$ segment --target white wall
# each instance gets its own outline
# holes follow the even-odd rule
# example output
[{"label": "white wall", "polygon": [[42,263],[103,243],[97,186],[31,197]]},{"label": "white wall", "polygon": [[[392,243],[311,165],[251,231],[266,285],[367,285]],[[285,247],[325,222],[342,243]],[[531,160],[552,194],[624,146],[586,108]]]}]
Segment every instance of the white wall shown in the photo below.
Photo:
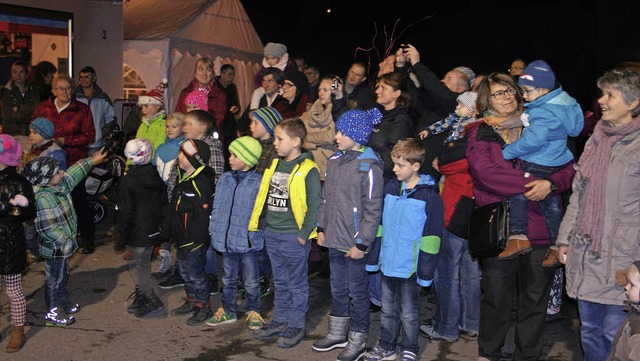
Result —
[{"label": "white wall", "polygon": [[[79,69],[87,65],[93,66],[98,75],[98,83],[109,95],[112,99],[121,98],[123,94],[122,65],[123,61],[123,24],[122,5],[112,5],[112,1],[96,0],[3,0],[3,3],[36,8],[68,12],[74,14],[73,67],[73,77],[77,81]],[[103,31],[106,31],[106,39],[103,39]]]}]

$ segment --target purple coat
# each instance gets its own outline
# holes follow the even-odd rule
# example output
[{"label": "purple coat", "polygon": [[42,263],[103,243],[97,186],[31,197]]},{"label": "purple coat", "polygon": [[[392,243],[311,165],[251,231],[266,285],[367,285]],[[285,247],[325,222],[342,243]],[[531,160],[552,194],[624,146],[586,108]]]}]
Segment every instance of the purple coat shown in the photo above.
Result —
[{"label": "purple coat", "polygon": [[[476,205],[481,206],[491,203],[506,200],[510,197],[527,191],[524,185],[536,179],[532,176],[528,178],[524,178],[524,172],[516,167],[514,162],[505,160],[502,155],[503,140],[492,128],[480,121],[469,126],[468,144],[466,154],[473,180],[473,189]],[[550,245],[550,239],[540,206],[537,202],[529,202],[528,221],[528,237],[533,245]],[[561,170],[551,175],[549,179],[555,183],[559,192],[569,190],[575,173],[572,161]]]}]

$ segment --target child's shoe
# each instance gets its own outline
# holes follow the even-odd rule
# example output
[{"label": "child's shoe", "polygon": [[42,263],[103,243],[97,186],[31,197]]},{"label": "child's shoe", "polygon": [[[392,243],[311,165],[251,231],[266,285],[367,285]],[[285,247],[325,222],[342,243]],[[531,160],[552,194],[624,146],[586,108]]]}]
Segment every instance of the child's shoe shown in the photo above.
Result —
[{"label": "child's shoe", "polygon": [[212,317],[212,312],[209,305],[205,305],[201,307],[196,306],[197,308],[196,312],[187,320],[187,324],[191,326],[195,326],[203,324],[207,320]]},{"label": "child's shoe", "polygon": [[163,278],[168,275],[171,269],[171,252],[167,250],[161,249],[160,248],[159,253],[160,261],[157,270],[152,275],[155,279],[159,279]]},{"label": "child's shoe", "polygon": [[270,282],[270,281],[268,277],[260,277],[260,286],[259,284],[260,290],[261,298],[265,298],[266,297],[271,293]]},{"label": "child's shoe", "polygon": [[368,338],[368,334],[359,332],[349,331],[348,336],[348,343],[346,347],[338,356],[337,359],[339,361],[355,361],[360,360],[365,351],[366,345]]},{"label": "child's shoe", "polygon": [[237,321],[237,317],[235,313],[228,313],[221,307],[219,307],[212,317],[205,322],[205,325],[209,326],[214,327],[225,324],[233,323]]},{"label": "child's shoe", "polygon": [[249,329],[254,330],[256,330],[262,327],[265,323],[263,319],[258,312],[254,311],[250,311],[247,315],[246,322],[249,326]]},{"label": "child's shoe", "polygon": [[509,260],[521,255],[524,255],[532,251],[531,243],[525,236],[521,235],[517,235],[515,236],[511,236],[508,240],[505,248],[498,256],[498,260]]},{"label": "child's shoe", "polygon": [[542,262],[542,266],[545,267],[556,267],[560,265],[557,248],[550,248],[546,256],[544,261]]},{"label": "child's shoe", "polygon": [[135,317],[139,318],[154,314],[161,311],[165,308],[164,304],[153,290],[149,290],[146,294],[139,294],[138,297],[142,299],[140,305],[135,313]]},{"label": "child's shoe", "polygon": [[305,335],[305,331],[304,327],[302,328],[287,327],[287,328],[281,335],[277,342],[277,346],[281,348],[290,348],[295,346],[302,341]]},{"label": "child's shoe", "polygon": [[125,302],[125,303],[131,299],[133,299],[132,303],[128,306],[127,311],[130,314],[135,314],[142,304],[142,296],[139,290],[138,286],[136,286],[135,291],[129,296]]},{"label": "child's shoe", "polygon": [[411,351],[403,350],[400,358],[399,361],[416,361],[417,359],[417,355]]},{"label": "child's shoe", "polygon": [[278,336],[282,333],[287,329],[287,324],[283,323],[280,323],[272,321],[272,322],[264,325],[260,328],[254,331],[254,338],[263,340],[267,340]]},{"label": "child's shoe", "polygon": [[11,332],[9,336],[9,340],[7,343],[5,351],[8,353],[18,352],[24,346],[26,339],[24,332],[24,326],[19,326],[11,325]]},{"label": "child's shoe", "polygon": [[172,310],[171,313],[172,316],[180,316],[189,314],[193,313],[198,309],[197,305],[193,302],[189,300],[185,299],[185,302],[179,307]]},{"label": "child's shoe", "polygon": [[394,350],[390,351],[385,350],[379,346],[376,346],[374,349],[364,354],[362,359],[365,361],[381,361],[394,360],[397,358],[397,354]]},{"label": "child's shoe", "polygon": [[45,326],[55,326],[64,327],[73,323],[76,319],[72,316],[68,316],[65,311],[57,309],[59,308],[54,306],[45,316]]}]

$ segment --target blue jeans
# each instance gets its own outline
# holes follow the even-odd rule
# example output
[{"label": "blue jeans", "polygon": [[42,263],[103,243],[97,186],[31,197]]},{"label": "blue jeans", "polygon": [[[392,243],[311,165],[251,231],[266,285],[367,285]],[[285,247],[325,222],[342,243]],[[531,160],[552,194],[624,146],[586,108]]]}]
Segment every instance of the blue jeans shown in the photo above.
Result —
[{"label": "blue jeans", "polygon": [[382,303],[381,298],[381,271],[375,272],[368,272],[368,284],[369,282],[368,290],[369,294],[370,302],[377,306],[381,306]]},{"label": "blue jeans", "polygon": [[[395,351],[398,345],[402,351],[407,350],[417,354],[419,351],[418,338],[420,322],[419,316],[420,304],[420,293],[421,287],[417,283],[416,275],[415,273],[406,279],[388,277],[382,274],[381,279],[382,312],[381,319],[381,332],[379,346],[385,350],[390,351]],[[398,340],[401,328],[403,330],[402,339],[398,344]]]},{"label": "blue jeans", "polygon": [[368,333],[370,320],[369,313],[368,274],[365,268],[367,260],[367,254],[361,259],[346,258],[344,252],[331,248],[329,250],[329,257],[331,274],[330,279],[332,298],[332,304],[331,315],[338,317],[351,317],[351,331],[363,333]]},{"label": "blue jeans", "polygon": [[206,259],[205,272],[207,276],[217,276],[218,271],[217,270],[217,251],[212,247],[208,247],[206,254]]},{"label": "blue jeans", "polygon": [[468,241],[444,230],[443,236],[438,257],[434,283],[438,300],[435,312],[435,323],[434,328],[440,335],[451,338],[459,338],[459,329],[473,333],[478,333],[480,318],[480,304],[481,290],[480,283],[481,273],[478,263],[470,257],[468,246]]},{"label": "blue jeans", "polygon": [[180,274],[186,283],[184,287],[187,299],[198,303],[198,307],[208,306],[209,304],[210,293],[208,287],[207,276],[205,272],[206,254],[206,249],[209,247],[201,247],[191,252],[188,252],[185,260],[179,259],[178,261]]},{"label": "blue jeans", "polygon": [[308,259],[311,243],[308,239],[304,246],[299,243],[297,233],[282,233],[276,232],[267,227],[264,232],[265,243],[272,268],[275,289],[273,322],[288,324],[292,328],[304,328],[306,316],[308,309],[309,290],[308,277]]},{"label": "blue jeans", "polygon": [[608,305],[578,300],[578,307],[580,319],[582,325],[580,330],[581,334],[581,340],[585,361],[602,361],[606,360],[611,350],[615,335],[627,314],[623,309],[623,305]]},{"label": "blue jeans", "polygon": [[68,303],[68,296],[67,285],[69,273],[68,262],[68,258],[45,259],[45,300],[47,309],[50,310],[55,307]]},{"label": "blue jeans", "polygon": [[259,312],[261,307],[259,281],[258,258],[258,252],[253,252],[243,253],[223,252],[222,255],[224,274],[222,279],[223,283],[223,289],[221,299],[222,306],[227,313],[237,313],[237,300],[238,276],[241,269],[244,282],[244,286],[246,291],[245,298],[245,307],[247,311],[254,311]]},{"label": "blue jeans", "polygon": [[[557,238],[558,230],[563,217],[562,198],[559,192],[549,194],[545,199],[538,202],[542,209],[542,213],[549,233],[552,245],[554,245]],[[510,234],[518,234],[527,235],[528,227],[528,199],[522,194],[509,198],[510,228]],[[542,179],[546,178],[555,172],[561,169],[561,167],[548,167],[520,160],[520,169],[533,175],[538,178]]]}]

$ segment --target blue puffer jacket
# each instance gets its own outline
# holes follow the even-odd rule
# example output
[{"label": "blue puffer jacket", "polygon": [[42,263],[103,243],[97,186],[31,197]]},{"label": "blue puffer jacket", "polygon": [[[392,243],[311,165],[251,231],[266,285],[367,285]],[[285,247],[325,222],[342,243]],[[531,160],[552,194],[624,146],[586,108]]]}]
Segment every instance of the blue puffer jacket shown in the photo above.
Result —
[{"label": "blue puffer jacket", "polygon": [[216,189],[219,191],[215,194],[209,226],[209,231],[211,235],[211,247],[220,252],[245,253],[263,250],[264,242],[262,231],[252,232],[248,231],[249,222],[262,178],[254,169],[246,172],[234,171],[227,171],[219,178]]}]

